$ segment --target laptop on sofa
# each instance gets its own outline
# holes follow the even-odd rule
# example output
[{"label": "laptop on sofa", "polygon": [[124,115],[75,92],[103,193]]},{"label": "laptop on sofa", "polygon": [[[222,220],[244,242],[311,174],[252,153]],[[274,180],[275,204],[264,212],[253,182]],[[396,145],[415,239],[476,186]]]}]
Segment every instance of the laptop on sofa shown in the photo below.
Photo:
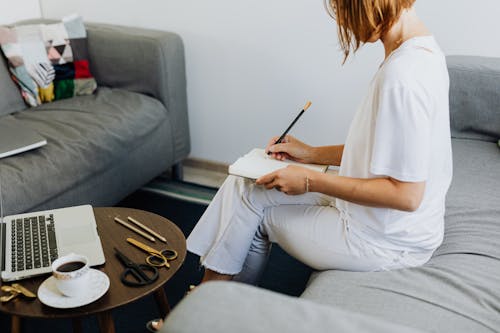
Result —
[{"label": "laptop on sofa", "polygon": [[6,157],[24,152],[32,149],[36,149],[46,144],[48,142],[35,131],[18,123],[13,121],[7,122],[0,122],[0,159]]}]

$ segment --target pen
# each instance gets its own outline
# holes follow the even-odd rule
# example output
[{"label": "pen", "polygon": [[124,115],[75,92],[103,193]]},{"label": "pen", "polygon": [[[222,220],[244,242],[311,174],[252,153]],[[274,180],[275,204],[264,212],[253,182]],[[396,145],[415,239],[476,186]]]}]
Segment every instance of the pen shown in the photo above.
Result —
[{"label": "pen", "polygon": [[153,237],[147,234],[131,225],[117,217],[114,218],[115,222],[116,222],[126,227],[142,236],[151,241],[154,242],[155,240]]},{"label": "pen", "polygon": [[[282,141],[290,130],[302,115],[311,105],[312,104],[309,100],[301,111],[293,121],[279,138],[274,144],[277,144],[282,142]],[[266,153],[268,154],[268,155],[272,153],[270,152]]]},{"label": "pen", "polygon": [[157,233],[144,225],[135,219],[129,216],[128,215],[128,220],[132,222],[143,229],[159,239],[163,242],[167,243],[166,239],[162,236]]}]

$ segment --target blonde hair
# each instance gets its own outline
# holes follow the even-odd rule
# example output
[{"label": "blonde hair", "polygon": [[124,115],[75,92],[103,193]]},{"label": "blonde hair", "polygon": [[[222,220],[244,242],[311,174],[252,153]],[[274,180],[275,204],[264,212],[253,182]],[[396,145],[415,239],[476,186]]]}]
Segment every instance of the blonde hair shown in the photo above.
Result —
[{"label": "blonde hair", "polygon": [[370,39],[373,35],[379,33],[383,36],[399,18],[404,9],[410,8],[414,4],[415,0],[325,0],[325,6],[330,16],[336,20],[338,24],[338,34],[341,48],[345,54],[344,63],[351,51],[356,52],[362,44]]}]

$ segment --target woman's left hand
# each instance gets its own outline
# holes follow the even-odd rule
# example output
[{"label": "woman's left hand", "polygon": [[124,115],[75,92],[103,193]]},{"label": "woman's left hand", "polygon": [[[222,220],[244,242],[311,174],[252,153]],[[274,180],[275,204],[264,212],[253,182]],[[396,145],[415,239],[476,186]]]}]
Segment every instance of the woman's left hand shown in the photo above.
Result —
[{"label": "woman's left hand", "polygon": [[286,167],[265,175],[257,179],[256,182],[257,185],[264,185],[268,189],[276,188],[277,190],[289,195],[298,195],[307,192],[307,179],[309,170],[305,168],[298,166],[294,165],[290,165]]}]

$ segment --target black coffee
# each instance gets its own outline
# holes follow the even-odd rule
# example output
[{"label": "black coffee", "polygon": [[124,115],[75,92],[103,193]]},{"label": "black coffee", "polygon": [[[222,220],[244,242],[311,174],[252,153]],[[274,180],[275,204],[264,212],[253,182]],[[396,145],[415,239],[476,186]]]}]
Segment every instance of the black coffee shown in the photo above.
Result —
[{"label": "black coffee", "polygon": [[84,262],[76,261],[72,261],[74,262],[70,262],[63,264],[57,268],[57,271],[62,272],[70,272],[75,271],[85,266],[85,264]]}]

